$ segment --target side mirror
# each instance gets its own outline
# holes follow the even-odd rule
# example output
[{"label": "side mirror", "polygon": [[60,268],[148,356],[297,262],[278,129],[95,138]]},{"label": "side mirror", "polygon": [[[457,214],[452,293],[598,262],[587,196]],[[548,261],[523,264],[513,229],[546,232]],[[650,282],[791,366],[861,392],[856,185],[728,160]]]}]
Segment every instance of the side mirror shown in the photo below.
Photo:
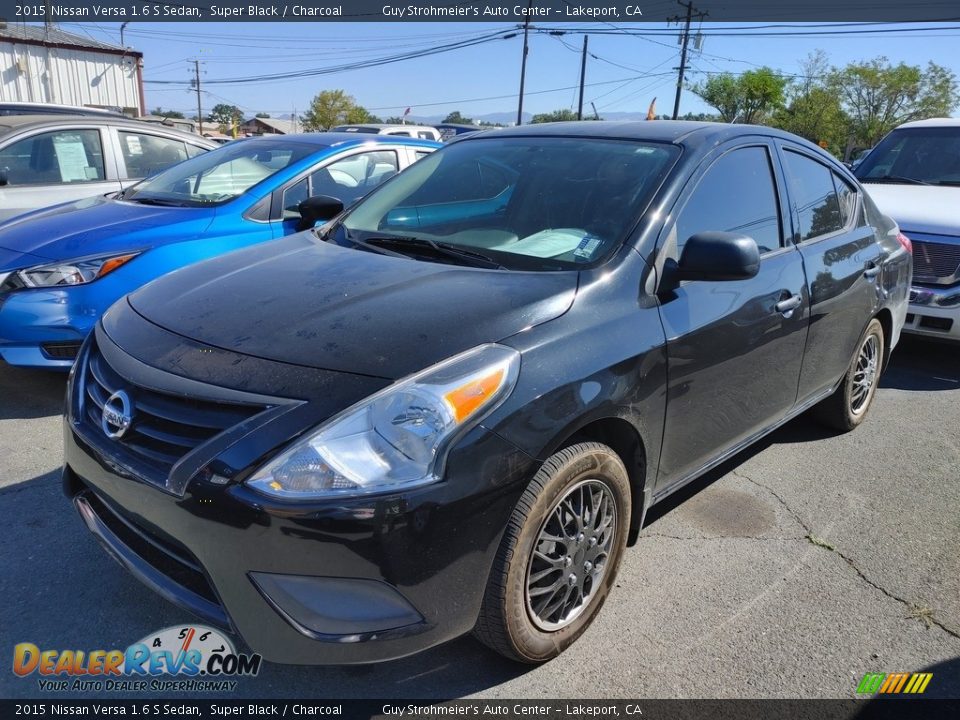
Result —
[{"label": "side mirror", "polygon": [[319,222],[325,222],[335,217],[343,211],[344,205],[342,201],[331,196],[319,195],[308,198],[300,203],[298,207],[301,217],[297,227],[298,231],[306,230],[314,227]]},{"label": "side mirror", "polygon": [[759,249],[754,239],[744,235],[734,233],[709,231],[695,234],[689,238],[684,246],[675,274],[675,280],[714,281],[728,281],[748,279],[757,275],[760,263]]}]

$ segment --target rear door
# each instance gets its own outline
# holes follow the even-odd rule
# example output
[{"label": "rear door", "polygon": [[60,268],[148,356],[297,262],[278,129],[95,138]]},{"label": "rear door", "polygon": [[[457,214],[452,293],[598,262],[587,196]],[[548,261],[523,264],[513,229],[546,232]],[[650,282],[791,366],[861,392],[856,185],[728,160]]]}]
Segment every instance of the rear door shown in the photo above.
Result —
[{"label": "rear door", "polygon": [[722,147],[705,160],[687,186],[662,231],[658,261],[678,261],[687,237],[703,231],[724,231],[745,234],[755,239],[762,254],[758,275],[748,280],[720,282],[686,281],[670,293],[660,294],[661,314],[667,338],[668,368],[667,407],[657,493],[681,482],[785,416],[794,407],[808,324],[808,303],[803,265],[799,251],[788,239],[785,196],[772,144],[761,138]]},{"label": "rear door", "polygon": [[878,306],[878,283],[882,259],[882,250],[875,237],[873,228],[867,224],[859,191],[838,172],[814,154],[790,143],[777,142],[790,197],[793,226],[793,239],[803,258],[809,283],[811,314],[810,327],[799,386],[799,401],[803,403],[827,392],[846,371],[864,329]]},{"label": "rear door", "polygon": [[83,198],[109,193],[120,189],[114,162],[104,135],[105,129],[92,125],[42,130],[16,136],[5,142],[0,149],[0,166],[6,177],[6,185],[0,185],[0,221],[28,211]]},{"label": "rear door", "polygon": [[201,146],[192,144],[181,139],[146,130],[121,127],[110,127],[113,134],[120,169],[121,183],[125,188],[207,150]]}]

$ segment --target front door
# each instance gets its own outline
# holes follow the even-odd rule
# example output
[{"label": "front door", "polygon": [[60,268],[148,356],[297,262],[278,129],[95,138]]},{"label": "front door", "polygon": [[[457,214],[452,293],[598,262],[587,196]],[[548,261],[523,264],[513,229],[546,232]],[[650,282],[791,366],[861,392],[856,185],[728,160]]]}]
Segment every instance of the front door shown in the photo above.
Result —
[{"label": "front door", "polygon": [[744,234],[756,240],[761,253],[760,272],[752,279],[725,282],[685,281],[672,292],[660,295],[661,314],[667,338],[668,370],[667,407],[657,493],[685,479],[747,439],[784,417],[794,407],[808,325],[808,305],[804,269],[799,251],[786,239],[782,192],[778,185],[771,145],[760,143],[723,148],[705,161],[681,199],[661,238],[661,258],[679,260],[686,238],[703,231],[723,231]]}]

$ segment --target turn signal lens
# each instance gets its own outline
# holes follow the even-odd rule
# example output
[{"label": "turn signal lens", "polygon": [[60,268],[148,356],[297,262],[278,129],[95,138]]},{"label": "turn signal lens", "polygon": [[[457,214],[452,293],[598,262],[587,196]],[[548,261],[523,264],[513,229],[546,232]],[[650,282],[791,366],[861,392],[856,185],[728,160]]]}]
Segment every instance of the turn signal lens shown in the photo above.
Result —
[{"label": "turn signal lens", "polygon": [[906,235],[901,232],[899,232],[897,236],[898,241],[904,249],[908,252],[912,254],[913,250],[911,241]]}]

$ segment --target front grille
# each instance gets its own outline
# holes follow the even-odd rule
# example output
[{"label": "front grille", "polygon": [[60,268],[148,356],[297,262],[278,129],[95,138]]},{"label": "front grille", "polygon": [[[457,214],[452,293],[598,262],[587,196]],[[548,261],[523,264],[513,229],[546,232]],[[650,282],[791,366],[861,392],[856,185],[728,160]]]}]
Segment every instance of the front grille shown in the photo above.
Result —
[{"label": "front grille", "polygon": [[919,282],[950,283],[957,279],[960,274],[960,245],[913,240],[913,267],[914,279]]},{"label": "front grille", "polygon": [[220,605],[219,599],[198,561],[184,548],[169,543],[112,510],[92,492],[88,492],[83,495],[100,520],[122,543],[147,563],[178,585],[214,605]]},{"label": "front grille", "polygon": [[172,466],[196,447],[263,410],[265,406],[236,404],[204,400],[162,392],[135,385],[122,377],[110,367],[93,342],[86,359],[85,376],[85,396],[83,406],[83,421],[92,427],[93,432],[102,434],[102,412],[104,405],[115,392],[122,390],[129,396],[133,409],[131,426],[115,442],[154,471],[153,475],[163,482]]}]

